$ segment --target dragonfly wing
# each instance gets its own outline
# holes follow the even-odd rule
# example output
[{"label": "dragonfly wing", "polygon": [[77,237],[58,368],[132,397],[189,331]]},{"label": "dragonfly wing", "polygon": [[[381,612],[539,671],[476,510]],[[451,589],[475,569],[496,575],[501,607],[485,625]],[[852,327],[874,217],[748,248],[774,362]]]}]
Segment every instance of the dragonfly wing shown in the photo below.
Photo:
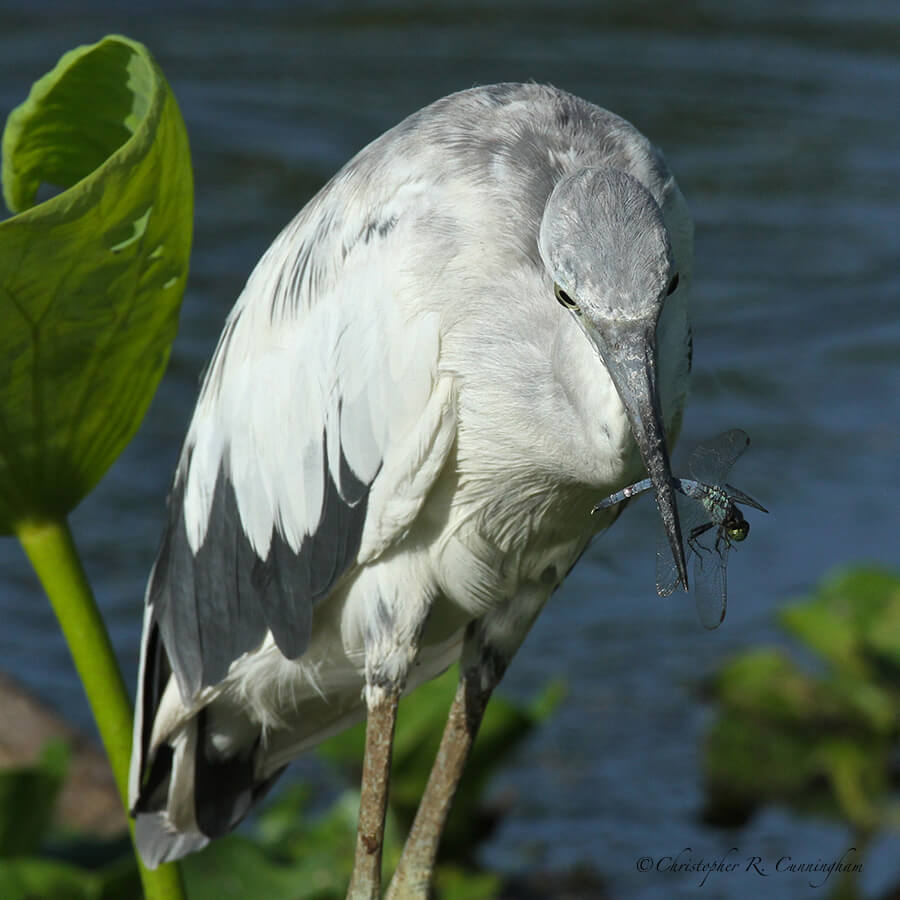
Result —
[{"label": "dragonfly wing", "polygon": [[767,514],[768,510],[750,496],[729,484],[725,484],[724,488],[732,500],[743,504],[751,506]]},{"label": "dragonfly wing", "polygon": [[[672,551],[666,538],[661,544],[657,539],[656,558],[656,584],[658,596],[663,597],[669,596],[675,589],[680,580],[677,570],[672,557]],[[659,531],[664,535],[664,531],[660,526]]]},{"label": "dragonfly wing", "polygon": [[732,429],[698,445],[692,452],[688,461],[688,468],[695,479],[710,484],[723,485],[731,469],[737,460],[749,446],[750,440],[746,432],[740,429]]},{"label": "dragonfly wing", "polygon": [[700,623],[709,630],[714,630],[724,621],[727,603],[727,592],[726,571],[728,548],[723,546],[720,551],[702,549],[699,553],[695,552],[694,571],[694,589],[697,612]]},{"label": "dragonfly wing", "polygon": [[[669,596],[680,582],[680,577],[673,558],[667,534],[660,519],[657,524],[656,561],[657,592],[660,597]],[[676,498],[683,537],[688,538],[696,528],[710,521],[709,516],[701,501],[679,493]],[[692,552],[688,542],[687,553]]]}]

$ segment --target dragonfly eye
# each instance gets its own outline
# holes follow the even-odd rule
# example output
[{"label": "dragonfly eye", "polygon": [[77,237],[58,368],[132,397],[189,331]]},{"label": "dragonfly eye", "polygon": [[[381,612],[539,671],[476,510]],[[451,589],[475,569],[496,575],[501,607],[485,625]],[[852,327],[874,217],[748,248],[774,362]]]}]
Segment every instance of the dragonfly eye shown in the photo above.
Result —
[{"label": "dragonfly eye", "polygon": [[730,539],[734,541],[741,541],[745,540],[749,533],[750,529],[750,524],[745,520],[734,524],[727,528],[727,532]]}]

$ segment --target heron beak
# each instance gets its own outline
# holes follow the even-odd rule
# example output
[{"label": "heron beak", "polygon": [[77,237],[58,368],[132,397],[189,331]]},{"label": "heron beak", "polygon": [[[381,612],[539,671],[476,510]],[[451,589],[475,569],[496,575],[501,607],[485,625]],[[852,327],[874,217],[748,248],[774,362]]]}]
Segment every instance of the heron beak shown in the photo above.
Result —
[{"label": "heron beak", "polygon": [[654,486],[657,504],[677,568],[682,586],[688,590],[687,570],[676,500],[657,387],[656,364],[656,321],[638,320],[624,324],[606,325],[600,331],[590,327],[590,332],[624,406],[631,429],[642,459]]}]

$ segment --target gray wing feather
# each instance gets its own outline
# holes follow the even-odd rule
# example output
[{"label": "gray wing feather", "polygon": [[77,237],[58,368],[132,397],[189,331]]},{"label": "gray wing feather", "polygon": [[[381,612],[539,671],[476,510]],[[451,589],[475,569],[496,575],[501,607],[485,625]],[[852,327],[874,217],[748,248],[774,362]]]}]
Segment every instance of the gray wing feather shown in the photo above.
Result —
[{"label": "gray wing feather", "polygon": [[[398,309],[396,279],[403,279],[421,201],[420,191],[387,185],[383,196],[365,196],[365,167],[351,164],[282,232],[258,264],[227,321],[204,382],[169,501],[169,523],[148,590],[148,600],[184,699],[224,679],[233,660],[259,646],[268,630],[284,656],[297,659],[308,647],[314,604],[329,593],[357,558],[370,511],[369,490],[386,461],[391,465],[390,485],[411,465],[398,449],[418,428],[437,382],[437,317],[427,311]],[[390,515],[390,498],[380,497],[375,522],[405,524],[404,515]],[[374,543],[384,548],[395,530],[382,523]],[[391,224],[379,229],[362,227],[373,220]]]},{"label": "gray wing feather", "polygon": [[255,552],[243,528],[232,483],[221,467],[219,471],[204,541],[195,554],[187,538],[183,507],[184,481],[177,482],[170,498],[171,518],[151,580],[148,597],[183,695],[192,697],[201,687],[221,682],[235,658],[259,646],[269,629],[278,648],[288,658],[299,658],[308,646],[314,602],[325,596],[354,559],[359,548],[366,512],[367,487],[346,468],[342,479],[347,497],[343,496],[324,465],[325,492],[319,525],[296,552],[274,527],[265,559]]},{"label": "gray wing feather", "polygon": [[163,813],[149,813],[136,816],[135,825],[135,841],[141,852],[141,856],[145,865],[152,869],[162,864],[203,848],[209,843],[210,838],[197,832],[177,833],[172,831]]},{"label": "gray wing feather", "polygon": [[[261,642],[266,634],[263,610],[255,583],[260,562],[242,529],[233,488],[221,467],[217,479],[206,537],[196,556],[191,553],[183,528],[182,491],[178,491],[177,504],[179,551],[182,555],[181,566],[191,568],[193,577],[181,585],[170,578],[171,608],[195,605],[200,653],[200,671],[191,671],[191,677],[185,679],[193,692],[203,685],[214,684],[224,677],[232,660]],[[181,658],[175,666],[176,671],[189,672],[186,659]],[[176,645],[183,648],[190,646],[187,641],[179,640]],[[166,614],[160,609],[161,628]],[[174,644],[164,638],[167,648]]]},{"label": "gray wing feather", "polygon": [[153,611],[153,619],[145,624],[145,630],[157,624],[172,667],[179,675],[179,684],[185,696],[189,696],[199,689],[202,678],[202,652],[194,580],[194,561],[186,537],[179,490],[177,484],[169,498],[170,524],[164,535],[147,591],[147,603]]}]

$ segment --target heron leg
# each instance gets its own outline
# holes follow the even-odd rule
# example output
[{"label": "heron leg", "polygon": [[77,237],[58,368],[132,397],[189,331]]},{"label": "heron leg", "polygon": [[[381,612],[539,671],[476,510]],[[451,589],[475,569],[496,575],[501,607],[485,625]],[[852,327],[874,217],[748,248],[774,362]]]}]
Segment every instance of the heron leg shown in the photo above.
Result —
[{"label": "heron leg", "polygon": [[462,773],[480,727],[488,701],[551,591],[559,582],[556,570],[548,568],[542,582],[522,586],[517,594],[467,626],[460,663],[460,679],[435,762],[396,870],[386,896],[386,900],[428,900],[439,844]]},{"label": "heron leg", "polygon": [[392,745],[400,691],[376,686],[367,686],[367,723],[354,866],[346,900],[378,900],[381,895],[381,867],[385,820],[388,797]]},{"label": "heron leg", "polygon": [[476,665],[463,669],[449,714],[436,759],[397,868],[386,896],[388,900],[427,900],[439,844],[452,802],[494,686],[499,682],[503,672],[494,670],[486,681],[481,666]]}]

